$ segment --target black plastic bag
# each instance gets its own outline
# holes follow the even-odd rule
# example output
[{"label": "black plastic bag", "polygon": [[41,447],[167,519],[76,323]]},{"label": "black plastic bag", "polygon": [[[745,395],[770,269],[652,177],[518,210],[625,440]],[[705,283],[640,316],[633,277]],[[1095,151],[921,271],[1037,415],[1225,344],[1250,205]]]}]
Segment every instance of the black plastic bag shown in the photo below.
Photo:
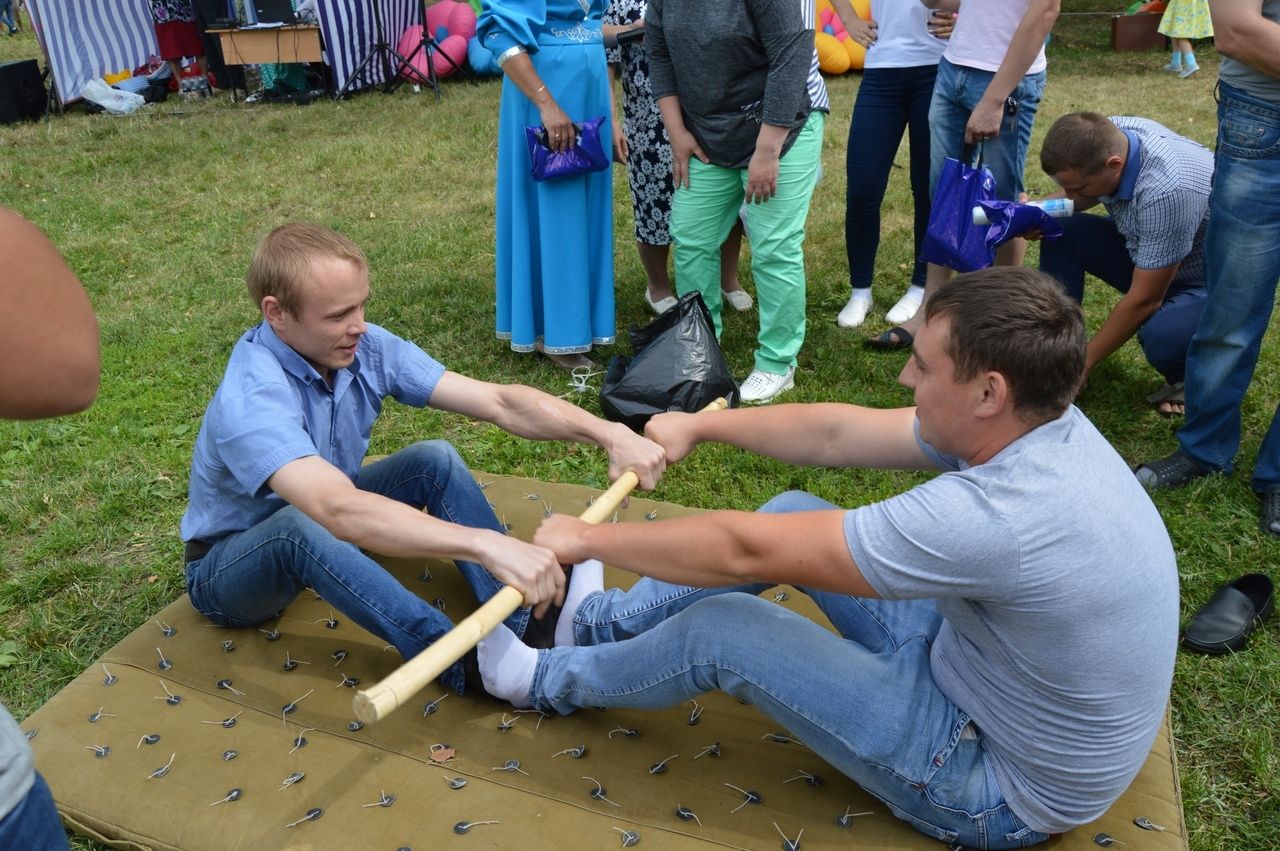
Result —
[{"label": "black plastic bag", "polygon": [[623,423],[641,433],[650,416],[669,411],[697,412],[720,396],[726,398],[731,408],[739,405],[739,390],[716,339],[711,317],[700,295],[695,292],[682,296],[677,305],[642,328],[631,328],[633,357],[617,356],[611,360],[600,394],[601,409],[607,419]]}]

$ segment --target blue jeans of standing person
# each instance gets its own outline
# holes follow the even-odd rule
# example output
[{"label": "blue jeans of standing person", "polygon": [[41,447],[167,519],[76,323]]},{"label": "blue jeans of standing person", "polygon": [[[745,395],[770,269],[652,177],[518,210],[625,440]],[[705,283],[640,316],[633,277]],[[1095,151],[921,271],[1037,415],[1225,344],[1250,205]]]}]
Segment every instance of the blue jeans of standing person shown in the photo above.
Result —
[{"label": "blue jeans of standing person", "polygon": [[[942,621],[931,601],[889,601],[804,589],[839,631],[837,635],[803,617],[755,596],[770,584],[698,589],[642,579],[629,593],[613,590],[590,596],[575,614],[575,638],[582,646],[540,652],[529,698],[536,709],[566,713],[582,707],[666,708],[717,688],[752,704],[889,807],[893,814],[932,838],[973,848],[1005,848],[1031,846],[1049,837],[1028,827],[1009,809],[985,758],[981,734],[970,722],[970,717],[940,692],[931,675],[930,647]],[[760,510],[778,512],[826,510],[836,507],[804,492],[785,492]]]},{"label": "blue jeans of standing person", "polygon": [[69,848],[64,830],[48,786],[40,774],[36,772],[33,786],[11,811],[0,820],[0,849],[38,849],[42,851],[58,851]]},{"label": "blue jeans of standing person", "polygon": [[846,159],[847,183],[845,234],[851,287],[864,290],[872,285],[881,227],[881,209],[891,169],[905,129],[909,132],[909,172],[914,205],[914,266],[910,284],[924,287],[927,266],[918,256],[927,226],[930,208],[930,173],[929,111],[937,70],[936,64],[915,67],[866,69],[859,87],[850,125]]},{"label": "blue jeans of standing person", "polygon": [[1023,175],[1034,123],[1045,85],[1045,71],[1025,75],[1011,95],[1019,104],[1015,115],[1005,115],[999,135],[976,146],[966,146],[964,139],[965,126],[995,73],[950,63],[944,57],[939,64],[929,116],[931,162],[930,173],[931,195],[935,190],[945,159],[951,157],[968,163],[979,153],[996,181],[996,195],[1001,200],[1016,201],[1024,189]]},{"label": "blue jeans of standing person", "polygon": [[[1273,309],[1280,272],[1280,110],[1280,105],[1255,98],[1228,84],[1219,83],[1219,127],[1210,208],[1212,212],[1206,231],[1207,303],[1189,349],[1186,384],[1186,420],[1178,434],[1181,450],[1207,469],[1229,473],[1241,439],[1241,405],[1258,360],[1261,344]],[[1280,407],[1259,449],[1252,482],[1255,492],[1280,490]]]},{"label": "blue jeans of standing person", "polygon": [[[392,645],[408,660],[453,628],[448,617],[405,587],[392,575],[353,544],[341,541],[294,506],[286,506],[255,526],[219,539],[203,557],[187,563],[187,589],[194,608],[221,626],[237,628],[252,626],[276,616],[305,588],[311,588],[343,615]],[[425,507],[430,516],[465,526],[502,531],[502,527],[466,465],[448,441],[417,442],[387,458],[363,467],[356,479],[356,487],[417,507]],[[458,560],[456,564],[482,603],[502,588],[502,584],[479,564]],[[460,662],[443,673],[440,683],[461,693],[465,684]],[[518,635],[524,634],[530,610],[520,609],[505,622]]]},{"label": "blue jeans of standing person", "polygon": [[[1057,220],[1064,230],[1062,238],[1041,240],[1040,270],[1056,278],[1063,286],[1067,294],[1079,302],[1083,300],[1085,273],[1092,274],[1123,294],[1129,290],[1135,266],[1131,259],[1123,236],[1109,217],[1084,213]],[[1183,381],[1188,345],[1200,319],[1206,300],[1206,289],[1202,281],[1171,284],[1159,309],[1148,318],[1138,330],[1137,335],[1147,361],[1171,384]]]},{"label": "blue jeans of standing person", "polygon": [[17,31],[13,15],[13,4],[12,0],[0,0],[0,23],[3,23],[8,29],[8,31],[11,35]]}]

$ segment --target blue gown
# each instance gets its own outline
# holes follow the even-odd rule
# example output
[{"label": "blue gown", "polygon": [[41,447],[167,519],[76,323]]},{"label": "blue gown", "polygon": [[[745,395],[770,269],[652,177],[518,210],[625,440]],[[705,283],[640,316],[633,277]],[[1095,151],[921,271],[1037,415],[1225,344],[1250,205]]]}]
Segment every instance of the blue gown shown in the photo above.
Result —
[{"label": "blue gown", "polygon": [[[615,335],[613,275],[612,170],[547,182],[532,181],[524,127],[542,123],[538,108],[509,80],[504,80],[500,107],[496,197],[496,334],[518,352],[532,351],[540,340],[548,354],[586,353],[595,345],[613,343]],[[516,44],[526,49],[539,76],[564,112],[575,122],[604,115],[601,137],[607,147],[612,137],[606,62],[600,34],[603,0],[486,0],[478,24],[478,37],[497,56]]]}]

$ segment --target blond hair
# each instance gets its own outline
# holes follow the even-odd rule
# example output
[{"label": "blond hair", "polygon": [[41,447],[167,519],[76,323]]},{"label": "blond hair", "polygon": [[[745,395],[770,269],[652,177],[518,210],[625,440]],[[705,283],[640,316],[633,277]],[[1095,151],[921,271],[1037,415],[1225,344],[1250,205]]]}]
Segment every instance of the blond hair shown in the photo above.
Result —
[{"label": "blond hair", "polygon": [[255,249],[246,279],[248,293],[259,307],[266,296],[273,296],[284,310],[295,316],[300,314],[302,286],[310,272],[312,261],[321,258],[348,260],[365,273],[368,269],[367,259],[361,249],[347,237],[331,229],[310,223],[290,222],[277,227],[264,237]]}]

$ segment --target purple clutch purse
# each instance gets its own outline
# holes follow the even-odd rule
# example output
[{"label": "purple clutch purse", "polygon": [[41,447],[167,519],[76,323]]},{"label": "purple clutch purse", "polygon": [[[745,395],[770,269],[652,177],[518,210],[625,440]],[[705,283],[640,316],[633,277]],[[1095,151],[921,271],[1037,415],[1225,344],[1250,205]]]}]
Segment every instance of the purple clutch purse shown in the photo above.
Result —
[{"label": "purple clutch purse", "polygon": [[561,152],[554,152],[548,146],[547,130],[541,125],[524,127],[530,156],[532,178],[537,181],[554,180],[607,169],[610,164],[610,157],[606,155],[600,136],[600,129],[605,119],[603,115],[579,123],[575,122],[576,138],[573,146]]}]

